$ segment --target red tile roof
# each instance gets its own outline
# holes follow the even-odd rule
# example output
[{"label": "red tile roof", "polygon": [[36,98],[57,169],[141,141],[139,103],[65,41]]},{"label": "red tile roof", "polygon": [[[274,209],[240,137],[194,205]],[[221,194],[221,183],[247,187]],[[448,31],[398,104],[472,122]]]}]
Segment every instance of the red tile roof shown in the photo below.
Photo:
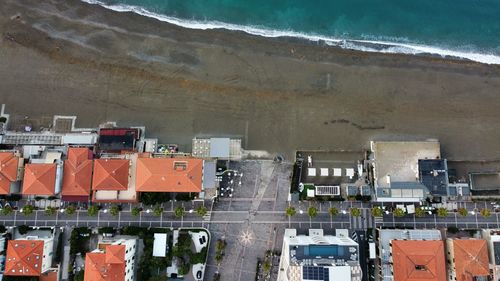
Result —
[{"label": "red tile roof", "polygon": [[[125,279],[125,261],[124,257],[125,247],[124,245],[108,245],[105,249],[105,253],[100,252],[98,253],[87,253],[85,259],[85,264],[84,281],[121,281]],[[122,258],[115,255],[121,253],[119,252],[123,253]],[[108,258],[112,262],[108,264]],[[107,253],[110,251],[112,253]]]},{"label": "red tile roof", "polygon": [[64,196],[89,196],[90,194],[92,171],[91,151],[87,148],[70,148],[68,151],[68,157],[64,164],[64,168],[62,188],[61,194]]},{"label": "red tile roof", "polygon": [[56,170],[56,164],[26,164],[25,169],[23,183],[23,189],[22,193],[26,195],[54,195],[55,190]]},{"label": "red tile roof", "polygon": [[5,271],[4,275],[15,276],[40,276],[42,265],[44,242],[39,240],[10,240],[8,243],[6,260]]},{"label": "red tile roof", "polygon": [[98,159],[94,161],[94,171],[92,183],[92,190],[127,190],[128,186],[129,174],[129,160],[125,159]]},{"label": "red tile roof", "polygon": [[108,245],[106,248],[106,257],[105,262],[111,264],[118,264],[123,263],[123,262],[125,258],[125,247],[122,245]]},{"label": "red tile roof", "polygon": [[13,152],[0,152],[0,194],[10,194],[10,187],[11,183],[17,180],[19,157],[15,156]]},{"label": "red tile roof", "polygon": [[455,264],[456,281],[473,281],[475,276],[489,276],[489,260],[486,240],[480,239],[457,239],[453,241],[453,248]]},{"label": "red tile roof", "polygon": [[139,192],[201,192],[202,186],[203,160],[194,158],[181,159],[179,158],[138,158],[136,168],[136,190]]},{"label": "red tile roof", "polygon": [[393,262],[394,280],[403,281],[446,281],[446,269],[444,251],[444,244],[442,240],[437,241],[399,240],[392,240],[392,256]]}]

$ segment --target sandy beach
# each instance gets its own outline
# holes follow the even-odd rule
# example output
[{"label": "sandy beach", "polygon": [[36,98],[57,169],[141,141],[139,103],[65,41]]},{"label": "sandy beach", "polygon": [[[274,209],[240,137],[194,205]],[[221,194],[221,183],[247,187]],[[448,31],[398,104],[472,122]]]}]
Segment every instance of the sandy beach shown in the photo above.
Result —
[{"label": "sandy beach", "polygon": [[270,39],[221,30],[191,30],[130,13],[120,13],[77,1],[3,0],[0,6],[0,103],[6,103],[8,113],[33,117],[51,116],[55,114],[77,115],[79,127],[95,126],[104,121],[117,121],[123,125],[146,125],[148,137],[158,137],[162,143],[178,143],[184,150],[190,150],[191,139],[196,136],[230,136],[242,138],[245,149],[265,150],[290,157],[295,149],[338,149],[357,150],[366,149],[371,139],[416,139],[435,138],[441,141],[443,154],[450,159],[483,160],[500,159],[500,66],[424,57],[355,52],[288,38]]}]

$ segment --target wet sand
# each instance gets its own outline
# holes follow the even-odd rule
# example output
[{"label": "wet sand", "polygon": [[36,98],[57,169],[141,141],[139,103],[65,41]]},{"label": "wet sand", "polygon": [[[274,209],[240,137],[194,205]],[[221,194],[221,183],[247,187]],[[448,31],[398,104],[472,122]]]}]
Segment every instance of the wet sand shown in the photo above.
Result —
[{"label": "wet sand", "polygon": [[366,149],[370,139],[415,139],[436,138],[441,141],[444,157],[461,160],[500,159],[500,67],[467,62],[425,57],[354,52],[288,38],[272,39],[247,35],[240,32],[189,30],[130,13],[118,13],[74,0],[67,1],[3,0],[0,8],[0,103],[6,103],[8,113],[36,117],[56,115],[78,115],[77,126],[82,127],[95,126],[104,121],[116,121],[124,125],[146,125],[148,137],[158,137],[163,143],[179,143],[183,149],[190,150],[191,139],[196,136],[240,136],[246,149],[262,150],[291,156],[295,149]]}]

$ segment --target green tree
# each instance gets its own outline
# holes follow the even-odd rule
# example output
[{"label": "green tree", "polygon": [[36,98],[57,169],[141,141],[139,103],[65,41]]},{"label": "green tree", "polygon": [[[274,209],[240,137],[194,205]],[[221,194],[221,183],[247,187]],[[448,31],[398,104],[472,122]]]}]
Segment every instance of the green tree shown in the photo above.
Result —
[{"label": "green tree", "polygon": [[377,206],[376,206],[371,209],[371,213],[373,217],[382,217],[383,215],[383,211],[381,207]]},{"label": "green tree", "polygon": [[34,210],[35,210],[34,206],[30,205],[24,205],[22,209],[23,214],[27,216],[33,214]]},{"label": "green tree", "polygon": [[448,210],[446,208],[442,207],[440,207],[439,209],[438,207],[437,214],[440,217],[447,217],[448,213]]},{"label": "green tree", "polygon": [[162,206],[161,208],[161,205],[156,205],[153,209],[153,214],[154,216],[158,216],[158,217],[162,215],[164,210]]},{"label": "green tree", "polygon": [[351,216],[356,217],[360,217],[361,215],[361,210],[359,209],[360,208],[354,207],[350,209],[350,212]]},{"label": "green tree", "polygon": [[45,211],[45,214],[49,216],[50,216],[54,215],[57,211],[58,210],[54,207],[48,206]]},{"label": "green tree", "polygon": [[1,213],[2,215],[7,216],[13,213],[13,211],[12,207],[8,206],[4,206],[4,207],[1,211]]},{"label": "green tree", "polygon": [[87,212],[89,216],[97,216],[99,212],[99,207],[95,205],[92,205],[91,207],[90,205],[87,211]]},{"label": "green tree", "polygon": [[459,207],[457,211],[460,216],[465,217],[468,215],[468,210],[465,208],[461,207],[460,209]]},{"label": "green tree", "polygon": [[196,210],[196,212],[198,215],[198,216],[202,217],[206,215],[207,213],[207,209],[204,205],[200,205]]},{"label": "green tree", "polygon": [[311,205],[308,209],[308,214],[310,218],[312,218],[316,217],[318,213],[318,209],[316,207],[312,206]]},{"label": "green tree", "polygon": [[286,209],[286,214],[288,217],[292,217],[292,216],[296,215],[296,211],[295,207],[291,206],[288,206]]},{"label": "green tree", "polygon": [[110,209],[110,214],[113,216],[118,216],[120,211],[120,207],[117,205],[112,205]]},{"label": "green tree", "polygon": [[395,210],[394,208],[393,215],[396,217],[401,217],[405,216],[405,212],[404,210],[400,208],[396,208]]},{"label": "green tree", "polygon": [[142,209],[138,207],[133,207],[131,211],[131,215],[134,216],[139,216],[141,211],[142,211]]},{"label": "green tree", "polygon": [[179,206],[175,208],[174,213],[175,217],[180,218],[184,216],[185,215],[185,211],[184,207],[180,206]]},{"label": "green tree", "polygon": [[271,264],[268,259],[266,259],[263,264],[263,269],[266,274],[271,270]]},{"label": "green tree", "polygon": [[425,210],[420,207],[417,207],[415,210],[415,216],[418,217],[424,217],[426,212],[425,211]]},{"label": "green tree", "polygon": [[68,215],[73,215],[76,211],[76,207],[72,205],[68,206],[65,210],[65,213]]},{"label": "green tree", "polygon": [[332,217],[333,217],[337,216],[339,212],[337,208],[333,207],[330,207],[328,210],[329,215]]},{"label": "green tree", "polygon": [[491,215],[491,213],[489,209],[484,208],[480,210],[480,214],[484,217],[490,217]]}]

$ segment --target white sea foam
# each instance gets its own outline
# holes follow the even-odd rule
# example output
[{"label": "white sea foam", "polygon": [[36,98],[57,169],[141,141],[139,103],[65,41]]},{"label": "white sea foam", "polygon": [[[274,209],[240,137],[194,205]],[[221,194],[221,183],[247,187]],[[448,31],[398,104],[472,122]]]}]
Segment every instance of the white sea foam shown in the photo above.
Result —
[{"label": "white sea foam", "polygon": [[426,54],[435,55],[443,57],[452,57],[470,60],[486,64],[500,64],[500,56],[492,54],[485,54],[474,52],[468,52],[444,49],[437,47],[415,44],[378,41],[374,40],[355,40],[334,38],[330,37],[284,30],[274,30],[261,27],[239,25],[215,21],[202,21],[181,19],[152,12],[140,7],[122,4],[113,5],[109,5],[97,0],[81,0],[90,4],[97,4],[106,8],[119,12],[132,12],[186,28],[203,30],[212,29],[224,29],[236,31],[242,31],[249,34],[272,38],[281,37],[291,37],[304,39],[317,42],[322,41],[329,45],[342,47],[342,48],[368,52],[404,54],[410,54],[414,55],[421,54]]}]

